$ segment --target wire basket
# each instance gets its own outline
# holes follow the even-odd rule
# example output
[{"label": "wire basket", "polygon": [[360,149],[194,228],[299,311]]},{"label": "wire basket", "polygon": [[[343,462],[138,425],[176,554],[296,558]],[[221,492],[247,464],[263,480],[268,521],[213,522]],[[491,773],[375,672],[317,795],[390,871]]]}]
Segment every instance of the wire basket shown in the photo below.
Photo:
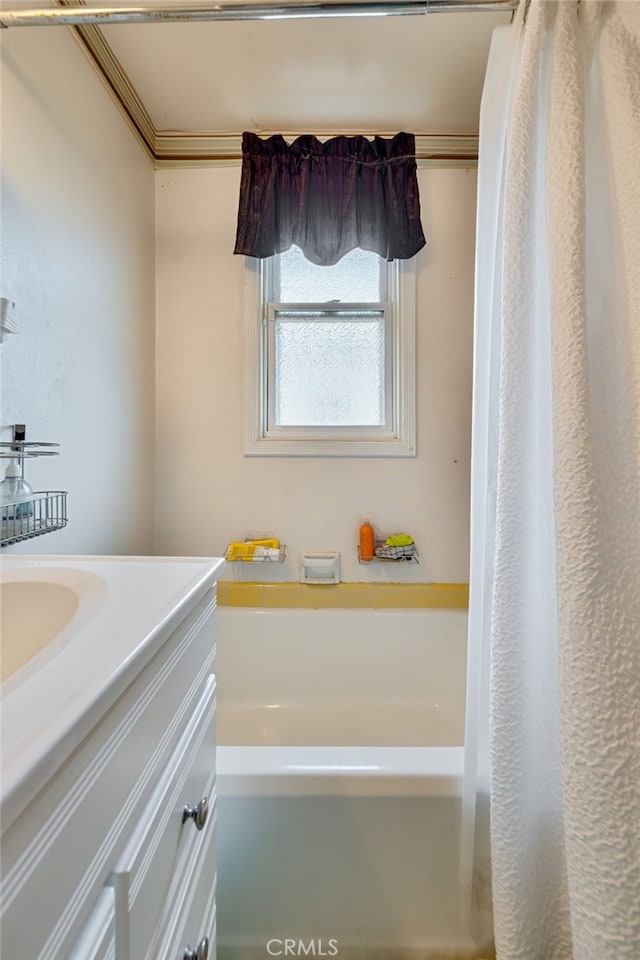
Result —
[{"label": "wire basket", "polygon": [[359,545],[358,548],[358,560],[360,564],[365,565],[378,562],[405,562],[417,564],[420,562],[420,555],[415,543],[410,545],[394,547],[387,546],[384,542],[376,541],[373,557],[364,559],[361,555]]},{"label": "wire basket", "polygon": [[416,549],[415,544],[400,546],[389,546],[385,544],[376,545],[374,552],[376,558],[384,560],[409,560],[414,558],[416,554]]},{"label": "wire basket", "polygon": [[242,556],[234,556],[230,543],[226,549],[224,555],[227,562],[248,564],[253,563],[273,563],[280,564],[284,563],[287,550],[286,545],[282,544],[277,549],[277,555],[275,555],[275,549],[273,554],[264,555]]},{"label": "wire basket", "polygon": [[0,548],[64,528],[68,524],[67,509],[67,491],[39,491],[20,501],[3,503],[0,507]]}]

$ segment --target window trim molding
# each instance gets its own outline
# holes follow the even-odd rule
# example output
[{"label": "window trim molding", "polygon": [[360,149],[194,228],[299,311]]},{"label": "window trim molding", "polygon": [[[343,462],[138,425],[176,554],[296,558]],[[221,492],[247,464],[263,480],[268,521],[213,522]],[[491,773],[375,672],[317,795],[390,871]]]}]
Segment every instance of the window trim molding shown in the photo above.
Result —
[{"label": "window trim molding", "polygon": [[376,439],[341,439],[337,437],[313,439],[286,438],[266,434],[265,403],[267,376],[267,356],[263,346],[267,319],[266,315],[267,295],[272,288],[272,265],[270,259],[262,260],[246,257],[245,262],[245,425],[244,452],[245,456],[334,458],[393,457],[417,457],[417,402],[416,339],[417,333],[416,310],[417,303],[415,259],[393,261],[387,265],[387,298],[393,304],[392,329],[393,350],[392,365],[392,436],[385,434]]}]

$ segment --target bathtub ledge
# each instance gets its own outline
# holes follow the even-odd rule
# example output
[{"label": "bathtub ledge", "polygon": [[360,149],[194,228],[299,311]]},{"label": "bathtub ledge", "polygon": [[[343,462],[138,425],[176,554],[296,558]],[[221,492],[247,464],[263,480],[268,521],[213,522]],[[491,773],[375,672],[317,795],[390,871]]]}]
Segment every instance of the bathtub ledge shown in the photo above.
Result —
[{"label": "bathtub ledge", "polygon": [[447,747],[243,746],[219,746],[217,756],[219,795],[236,796],[270,796],[279,795],[310,796],[327,795],[350,796],[387,796],[460,797],[462,792],[464,747]]}]

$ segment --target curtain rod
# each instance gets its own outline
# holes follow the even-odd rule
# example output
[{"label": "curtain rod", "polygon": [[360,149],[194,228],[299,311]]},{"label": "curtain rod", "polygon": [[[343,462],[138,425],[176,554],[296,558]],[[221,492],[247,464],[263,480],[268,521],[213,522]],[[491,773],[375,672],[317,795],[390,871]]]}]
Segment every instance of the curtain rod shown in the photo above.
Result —
[{"label": "curtain rod", "polygon": [[511,12],[517,8],[519,0],[283,0],[251,3],[203,0],[199,3],[161,5],[152,3],[133,6],[121,3],[96,7],[74,5],[55,7],[0,10],[0,28],[35,26],[165,22],[176,21],[215,21],[317,18],[358,16],[415,15],[442,12]]}]

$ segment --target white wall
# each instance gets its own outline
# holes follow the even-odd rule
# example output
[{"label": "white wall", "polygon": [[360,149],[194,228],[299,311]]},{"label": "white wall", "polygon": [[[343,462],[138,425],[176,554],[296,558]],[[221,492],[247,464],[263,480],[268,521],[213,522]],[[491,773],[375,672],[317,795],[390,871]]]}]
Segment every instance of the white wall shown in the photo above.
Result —
[{"label": "white wall", "polygon": [[[476,171],[457,169],[421,169],[419,173],[423,222],[429,245],[418,255],[418,314],[419,454],[416,459],[382,460],[247,458],[243,456],[244,260],[233,255],[240,167],[162,171],[156,173],[157,285],[157,547],[160,553],[219,555],[227,542],[253,531],[274,531],[289,546],[291,562],[280,568],[229,569],[228,576],[256,578],[256,569],[267,579],[297,579],[301,550],[341,550],[344,580],[366,579],[468,581],[469,486],[475,201]],[[358,566],[355,556],[358,526],[367,517],[384,532],[410,531],[420,547],[423,562],[418,566]]]},{"label": "white wall", "polygon": [[20,552],[87,553],[148,553],[153,551],[154,347],[154,194],[152,165],[68,30],[34,28],[2,32],[2,270],[0,294],[16,301],[20,332],[2,345],[2,439],[10,439],[8,424],[26,422],[29,439],[61,442],[61,457],[28,463],[27,478],[35,488],[68,488],[70,523],[66,530],[8,549]]}]

